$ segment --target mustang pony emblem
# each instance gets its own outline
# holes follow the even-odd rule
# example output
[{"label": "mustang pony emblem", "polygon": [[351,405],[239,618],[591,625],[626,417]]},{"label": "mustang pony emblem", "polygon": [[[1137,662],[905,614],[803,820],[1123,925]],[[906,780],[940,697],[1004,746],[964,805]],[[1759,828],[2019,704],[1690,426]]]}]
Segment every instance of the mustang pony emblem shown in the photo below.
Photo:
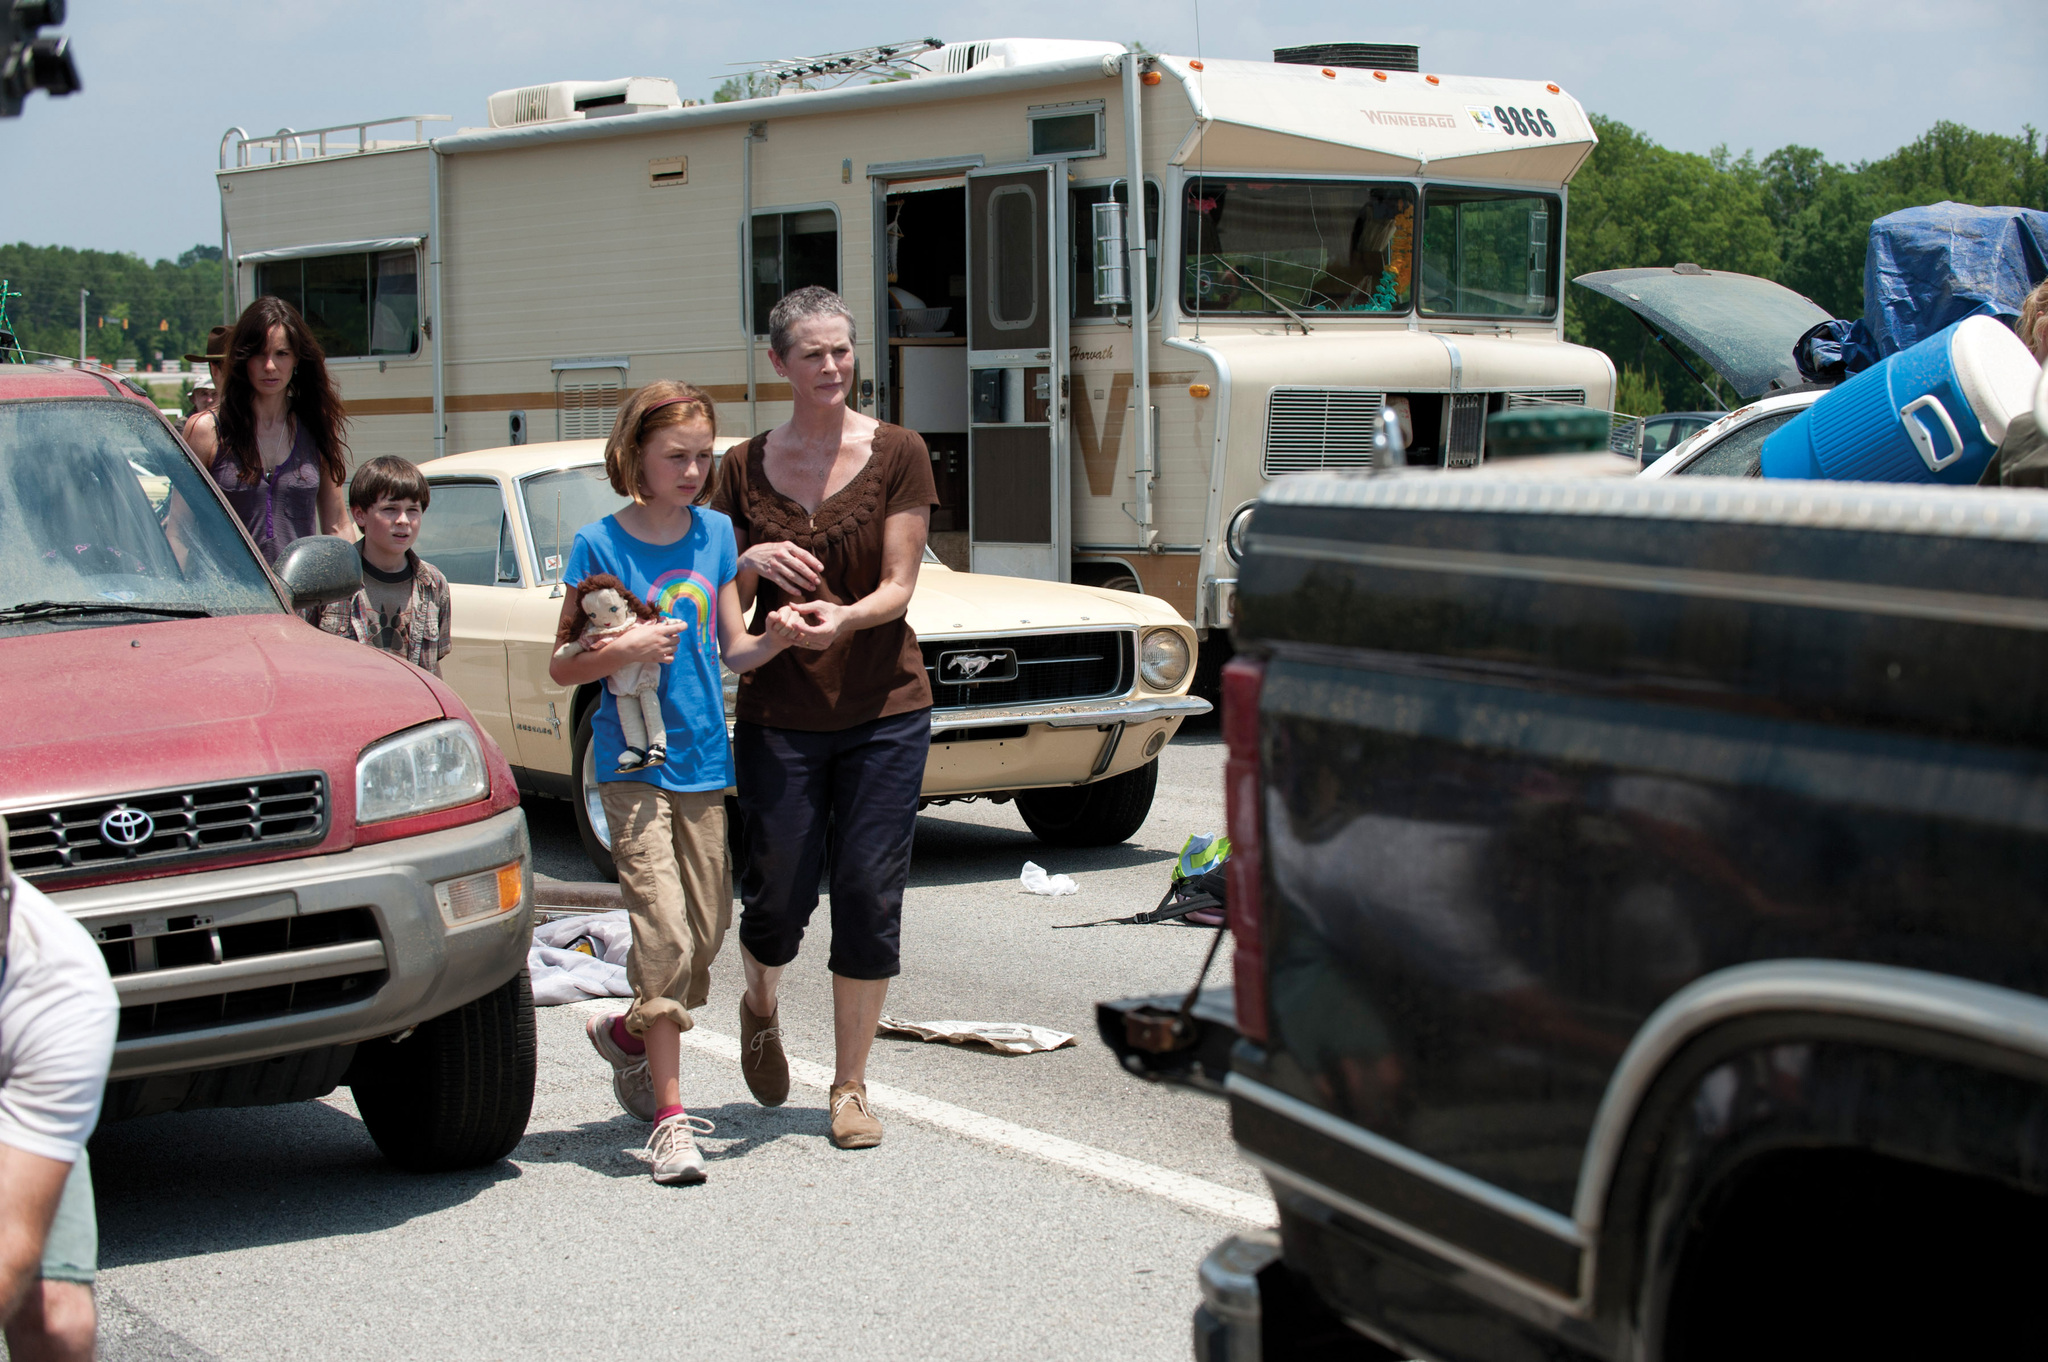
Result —
[{"label": "mustang pony emblem", "polygon": [[965,685],[1014,680],[1019,672],[1014,650],[999,648],[945,653],[940,657],[937,678],[940,684]]}]

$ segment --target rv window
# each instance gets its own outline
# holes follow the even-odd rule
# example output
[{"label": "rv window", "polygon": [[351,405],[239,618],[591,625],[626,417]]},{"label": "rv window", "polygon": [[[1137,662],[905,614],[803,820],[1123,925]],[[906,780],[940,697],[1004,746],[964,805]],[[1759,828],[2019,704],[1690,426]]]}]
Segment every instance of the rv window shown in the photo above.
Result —
[{"label": "rv window", "polygon": [[753,221],[754,327],[756,335],[768,335],[767,317],[776,303],[785,295],[805,286],[819,285],[837,292],[839,288],[837,219],[829,209],[757,214]]},{"label": "rv window", "polygon": [[1097,136],[1098,118],[1093,112],[1040,118],[1032,119],[1032,153],[1033,157],[1092,156],[1101,154]]},{"label": "rv window", "polygon": [[417,251],[410,249],[379,253],[353,253],[269,262],[256,267],[256,292],[278,296],[298,308],[329,358],[353,358],[408,355],[417,351],[419,327]]},{"label": "rv window", "polygon": [[1182,306],[1189,311],[1285,316],[1285,312],[1331,314],[1399,314],[1410,310],[1412,293],[1415,192],[1411,185],[1395,182],[1226,179],[1212,177],[1187,180],[1182,208]]},{"label": "rv window", "polygon": [[[1113,187],[1115,202],[1128,203],[1128,185],[1121,182],[1115,185],[1097,185],[1072,190],[1072,268],[1070,274],[1073,298],[1071,315],[1076,319],[1106,318],[1128,314],[1128,307],[1113,309],[1110,305],[1093,303],[1093,245],[1087,224],[1091,223],[1093,205],[1108,201]],[[1160,186],[1148,182],[1145,187],[1145,238],[1148,248],[1147,297],[1155,310],[1159,300],[1158,246],[1160,214]],[[1134,223],[1128,230],[1136,231]]]},{"label": "rv window", "polygon": [[988,259],[993,285],[989,292],[990,321],[999,330],[1018,330],[1030,327],[1037,319],[1041,275],[1039,270],[1040,218],[1035,190],[1028,184],[1005,184],[992,191],[987,206]]},{"label": "rv window", "polygon": [[1421,310],[1428,315],[1549,317],[1558,307],[1557,265],[1561,240],[1561,204],[1557,196],[1432,186],[1425,193],[1422,257]]}]

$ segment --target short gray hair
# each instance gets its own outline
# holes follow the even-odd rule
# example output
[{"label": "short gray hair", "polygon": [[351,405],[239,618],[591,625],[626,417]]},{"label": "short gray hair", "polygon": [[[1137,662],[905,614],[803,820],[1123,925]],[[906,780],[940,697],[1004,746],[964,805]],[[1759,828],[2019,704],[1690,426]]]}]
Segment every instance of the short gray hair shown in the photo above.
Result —
[{"label": "short gray hair", "polygon": [[857,324],[853,314],[841,297],[833,291],[821,286],[813,285],[798,289],[784,296],[772,309],[768,318],[770,348],[777,356],[786,356],[791,344],[791,332],[798,323],[821,317],[840,317],[846,321],[850,340],[857,340]]}]

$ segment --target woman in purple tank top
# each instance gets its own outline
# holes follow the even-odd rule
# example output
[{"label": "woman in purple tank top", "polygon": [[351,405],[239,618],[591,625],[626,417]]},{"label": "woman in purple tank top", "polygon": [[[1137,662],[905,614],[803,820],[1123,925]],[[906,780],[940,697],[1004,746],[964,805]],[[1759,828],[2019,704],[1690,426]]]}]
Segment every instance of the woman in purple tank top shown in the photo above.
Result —
[{"label": "woman in purple tank top", "polygon": [[291,541],[311,534],[347,534],[344,487],[347,477],[344,409],[325,367],[324,353],[299,312],[284,300],[266,294],[245,309],[228,340],[223,390],[215,409],[194,417],[187,439],[248,530],[266,560],[273,563]]}]

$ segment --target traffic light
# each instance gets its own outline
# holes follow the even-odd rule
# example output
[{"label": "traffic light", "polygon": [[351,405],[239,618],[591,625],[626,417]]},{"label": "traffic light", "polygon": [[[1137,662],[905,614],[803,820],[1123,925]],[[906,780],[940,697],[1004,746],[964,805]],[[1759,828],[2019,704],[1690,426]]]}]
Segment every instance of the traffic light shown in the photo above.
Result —
[{"label": "traffic light", "polygon": [[82,86],[65,36],[37,36],[40,28],[60,26],[65,20],[66,0],[0,0],[0,117],[19,116],[25,96],[39,88],[56,97],[76,93]]}]

